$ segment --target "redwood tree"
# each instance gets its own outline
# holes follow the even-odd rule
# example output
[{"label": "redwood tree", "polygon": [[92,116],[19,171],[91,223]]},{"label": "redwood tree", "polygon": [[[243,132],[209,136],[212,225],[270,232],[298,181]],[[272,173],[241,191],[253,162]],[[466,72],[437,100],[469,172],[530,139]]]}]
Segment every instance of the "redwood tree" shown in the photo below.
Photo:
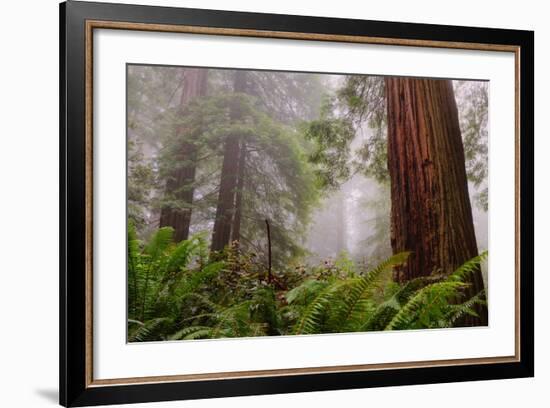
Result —
[{"label": "redwood tree", "polygon": [[[430,275],[435,272],[448,273],[478,254],[467,181],[464,153],[455,98],[451,80],[443,80],[389,77],[385,78],[387,105],[388,137],[388,168],[391,181],[391,244],[394,252],[413,251],[405,266],[396,271],[394,279],[403,282],[417,277]],[[462,325],[487,325],[487,307],[478,305],[477,310],[479,318],[467,317]],[[471,278],[471,285],[467,290],[469,295],[478,294],[484,287],[481,271],[477,269]]]},{"label": "redwood tree", "polygon": [[[211,248],[212,251],[221,251],[229,243],[231,236],[232,225],[234,221],[234,215],[236,211],[235,201],[239,180],[239,168],[244,166],[244,149],[242,153],[243,162],[241,167],[239,163],[241,136],[234,134],[229,134],[225,140],[218,199],[212,237]],[[247,72],[242,70],[235,71],[233,88],[235,93],[245,93],[247,88]],[[238,121],[242,119],[242,112],[239,99],[235,98],[230,110],[231,121]],[[239,213],[239,224],[240,222],[240,211]]]},{"label": "redwood tree", "polygon": [[238,167],[237,183],[235,195],[235,210],[231,234],[231,241],[241,241],[241,234],[240,234],[243,206],[243,196],[247,149],[246,142],[243,140],[241,140],[240,145]]},{"label": "redwood tree", "polygon": [[[181,138],[176,155],[176,168],[166,180],[165,193],[168,203],[162,206],[160,217],[160,227],[171,226],[174,230],[174,240],[178,242],[188,238],[192,211],[196,165],[197,148],[186,135],[186,129],[179,124],[176,129],[177,137]],[[183,73],[181,94],[179,102],[179,115],[184,115],[187,107],[193,100],[206,94],[208,69],[185,69]]]}]

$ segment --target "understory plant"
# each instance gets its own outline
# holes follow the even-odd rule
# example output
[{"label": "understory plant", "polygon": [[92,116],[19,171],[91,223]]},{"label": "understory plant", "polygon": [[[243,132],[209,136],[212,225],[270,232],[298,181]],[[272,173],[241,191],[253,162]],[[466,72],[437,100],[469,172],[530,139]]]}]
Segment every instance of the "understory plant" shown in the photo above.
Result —
[{"label": "understory plant", "polygon": [[487,251],[468,261],[451,273],[426,275],[401,284],[393,282],[391,278],[393,269],[406,263],[410,254],[406,252],[393,255],[370,270],[364,270],[351,260],[316,266],[299,265],[277,270],[268,279],[267,266],[256,255],[241,250],[237,242],[233,242],[223,253],[210,260],[207,241],[200,233],[178,243],[173,242],[173,230],[169,227],[158,229],[145,243],[138,240],[131,224],[128,231],[128,342],[197,339],[356,332],[392,330],[447,328],[459,326],[466,316],[476,316],[476,305],[486,304],[485,290],[470,296],[469,279],[487,258]]}]

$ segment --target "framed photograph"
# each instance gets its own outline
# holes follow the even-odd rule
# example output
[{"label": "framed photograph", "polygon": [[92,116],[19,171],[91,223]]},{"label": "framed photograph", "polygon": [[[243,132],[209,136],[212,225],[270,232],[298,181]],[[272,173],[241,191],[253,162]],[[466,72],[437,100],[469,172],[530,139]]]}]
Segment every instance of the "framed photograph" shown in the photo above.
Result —
[{"label": "framed photograph", "polygon": [[533,152],[534,33],[525,31],[68,1],[60,5],[60,181],[61,185],[60,322],[60,402],[65,407],[523,377],[534,376]]}]

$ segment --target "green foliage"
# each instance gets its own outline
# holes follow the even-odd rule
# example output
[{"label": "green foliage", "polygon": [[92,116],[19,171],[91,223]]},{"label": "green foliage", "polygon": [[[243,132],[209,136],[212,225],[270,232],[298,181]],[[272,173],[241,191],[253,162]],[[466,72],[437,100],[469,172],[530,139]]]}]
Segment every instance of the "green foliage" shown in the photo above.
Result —
[{"label": "green foliage", "polygon": [[[186,298],[218,274],[223,267],[223,262],[216,262],[205,264],[204,253],[206,243],[200,234],[177,244],[172,243],[173,230],[169,227],[161,228],[152,235],[148,242],[144,244],[137,239],[134,227],[130,224],[128,230],[128,313],[129,323],[129,338],[135,338],[137,342],[141,338],[150,338],[159,331],[157,329],[161,323],[164,329],[168,330],[177,323]],[[161,318],[166,320],[157,320]]]},{"label": "green foliage", "polygon": [[[321,175],[326,184],[330,186],[337,184],[355,172],[361,172],[383,183],[389,180],[387,165],[387,120],[384,77],[357,75],[348,75],[334,95],[327,96],[320,118],[309,122],[306,134],[307,138],[319,142],[311,158],[312,162],[321,164]],[[454,81],[459,120],[464,145],[465,161],[468,178],[478,190],[476,200],[480,207],[487,210],[488,202],[487,176],[488,172],[488,83],[480,81]],[[350,145],[353,139],[349,134],[358,135],[360,146],[352,149]]]},{"label": "green foliage", "polygon": [[449,276],[449,280],[460,282],[466,281],[470,275],[474,273],[479,267],[482,264],[487,260],[488,256],[488,251],[484,251],[477,256],[466,262],[458,268]]},{"label": "green foliage", "polygon": [[156,184],[155,175],[151,163],[145,159],[141,151],[141,145],[136,141],[129,140],[128,145],[128,188],[127,192],[128,210],[128,217],[131,222],[141,228],[143,228],[147,222],[146,217],[146,209],[150,203],[150,191]]},{"label": "green foliage", "polygon": [[[265,247],[265,219],[269,219],[273,237],[273,260],[281,266],[291,258],[304,253],[300,244],[312,209],[319,197],[319,189],[312,166],[306,159],[305,147],[294,128],[272,118],[270,114],[261,109],[261,102],[257,97],[242,93],[226,92],[204,97],[188,106],[183,114],[172,120],[173,126],[186,129],[185,134],[169,133],[162,139],[163,147],[159,156],[159,172],[161,180],[169,180],[178,169],[191,166],[196,168],[195,182],[171,191],[163,191],[154,206],[158,208],[165,206],[178,209],[191,208],[195,219],[206,228],[214,215],[217,204],[225,140],[230,137],[238,138],[246,155],[242,196],[242,217],[240,223],[241,246],[261,254]],[[178,200],[177,195],[181,188],[195,190],[195,198],[192,204]],[[194,154],[188,154],[182,159],[182,144]],[[237,108],[239,112],[238,120],[232,114]]]},{"label": "green foliage", "polygon": [[[309,122],[305,134],[307,139],[314,140],[316,144],[310,159],[314,163],[320,166],[320,176],[326,186],[333,187],[348,179],[350,175],[360,172],[375,179],[380,182],[386,182],[389,178],[387,168],[386,106],[384,81],[383,77],[376,77],[352,75],[345,77],[343,84],[334,95],[327,96],[319,119]],[[352,148],[352,142],[359,145]]]},{"label": "green foliage", "polygon": [[408,257],[408,253],[401,253],[391,257],[363,276],[358,276],[345,279],[338,279],[323,289],[307,307],[294,331],[295,334],[355,331],[364,325],[365,321],[374,310],[373,290],[379,283],[382,275],[396,266],[402,265]]},{"label": "green foliage", "polygon": [[343,252],[334,263],[274,270],[274,281],[268,284],[265,264],[259,262],[256,255],[245,251],[235,242],[213,261],[205,256],[206,240],[199,234],[177,244],[172,243],[172,228],[162,228],[155,232],[145,244],[137,240],[131,223],[128,232],[128,341],[189,340],[195,339],[373,331],[454,327],[467,315],[475,316],[475,306],[486,302],[484,290],[469,299],[466,295],[470,275],[488,258],[485,252],[467,262],[448,275],[434,275],[418,278],[403,284],[394,283],[391,278],[393,269],[407,262],[409,253],[395,254],[366,272]]},{"label": "green foliage", "polygon": [[488,167],[488,89],[488,82],[478,81],[455,81],[455,91],[458,108],[460,126],[463,140],[466,168],[469,182],[472,182],[478,191],[475,197],[477,205],[481,208],[487,211],[488,207],[488,189],[487,185]]},{"label": "green foliage", "polygon": [[383,77],[356,75],[345,76],[344,84],[337,92],[338,107],[346,118],[353,123],[357,131],[363,134],[360,147],[355,152],[355,157],[352,161],[355,171],[360,171],[382,183],[387,182],[389,178],[387,167],[387,131],[385,86]]},{"label": "green foliage", "polygon": [[323,83],[323,76],[315,74],[288,72],[279,72],[275,75],[267,71],[250,71],[248,75],[251,93],[255,95],[262,110],[270,114],[272,118],[287,125],[295,124],[305,120],[312,120],[318,116],[322,94],[327,85]]},{"label": "green foliage", "polygon": [[444,281],[431,284],[419,290],[400,308],[386,327],[385,330],[420,328],[445,327],[446,323],[444,309],[461,289],[465,288],[464,282],[450,281]]},{"label": "green foliage", "polygon": [[[389,253],[389,192],[378,202],[371,201],[370,240],[362,241],[360,253],[347,254],[337,232],[331,240],[340,242],[330,259],[317,265],[304,264],[307,255],[305,237],[313,211],[320,200],[360,172],[387,186],[386,111],[383,77],[349,75],[340,80],[333,76],[324,84],[322,75],[247,71],[236,93],[235,71],[208,69],[207,92],[183,105],[181,99],[186,68],[128,66],[128,341],[173,340],[437,327],[452,327],[472,313],[477,305],[485,302],[483,292],[469,299],[465,296],[469,275],[483,261],[485,254],[460,267],[453,275],[419,278],[402,285],[391,282],[391,269],[406,260],[406,254],[398,254],[377,266]],[[471,102],[459,106],[469,179],[477,189],[479,202],[487,207],[486,148],[487,88],[458,84],[457,93]],[[221,179],[228,180],[220,168],[227,157],[239,165],[234,199],[226,199],[232,240],[223,249],[210,258],[208,242],[219,203]],[[160,209],[166,207],[191,213],[190,238],[177,243],[173,242],[174,231],[170,228],[157,229]],[[266,218],[270,223],[272,260],[268,279]],[[336,225],[323,225],[325,231],[344,232],[345,217],[335,217]],[[238,141],[238,153],[224,149],[230,137]],[[338,208],[344,212],[343,198]]]},{"label": "green foliage", "polygon": [[[475,316],[474,306],[485,302],[484,291],[469,299],[464,299],[468,274],[474,271],[486,257],[485,253],[467,262],[447,277],[434,276],[415,279],[401,286],[397,284],[384,282],[383,278],[385,273],[406,262],[409,253],[402,253],[391,257],[362,277],[335,281],[321,290],[318,294],[307,306],[294,330],[294,334],[382,330],[392,330],[451,327],[463,316],[467,314]],[[382,289],[382,297],[377,300],[376,289]],[[381,282],[386,287],[380,288]]]},{"label": "green foliage", "polygon": [[170,318],[162,318],[153,318],[144,323],[134,320],[129,320],[128,329],[128,341],[131,342],[155,341],[165,331],[167,327],[169,328],[172,322]]},{"label": "green foliage", "polygon": [[335,109],[333,101],[327,99],[325,104],[322,109],[320,118],[309,122],[304,127],[304,135],[306,139],[312,142],[311,150],[308,157],[309,161],[316,165],[315,170],[318,180],[322,187],[327,188],[335,188],[341,183],[349,178],[350,174],[349,162],[350,150],[350,145],[355,136],[355,130],[352,123],[345,118],[336,116],[334,111]]},{"label": "green foliage", "polygon": [[[318,166],[318,175],[325,187],[334,187],[347,180],[352,174],[360,172],[375,179],[380,182],[387,182],[389,178],[387,167],[387,142],[386,109],[384,79],[380,77],[349,75],[334,95],[327,95],[319,119],[310,121],[305,128],[305,138],[314,141],[314,148],[310,156],[310,161]],[[356,139],[359,145],[352,148],[352,144]]]},{"label": "green foliage", "polygon": [[[298,123],[318,117],[321,95],[325,86],[321,75],[283,72],[246,71],[244,92],[235,92],[233,70],[208,69],[207,93],[182,105],[180,98],[187,69],[179,67],[128,66],[129,215],[140,239],[146,238],[157,223],[161,207],[190,212],[192,216],[191,232],[210,229],[216,212],[225,142],[230,137],[238,138],[246,157],[242,195],[242,213],[240,224],[241,245],[263,257],[266,245],[264,220],[269,219],[272,227],[273,241],[273,262],[281,267],[293,258],[304,254],[302,242],[311,211],[319,196],[319,188],[312,166],[307,160],[306,144],[299,132]],[[192,201],[189,197],[185,192],[192,192]]]}]

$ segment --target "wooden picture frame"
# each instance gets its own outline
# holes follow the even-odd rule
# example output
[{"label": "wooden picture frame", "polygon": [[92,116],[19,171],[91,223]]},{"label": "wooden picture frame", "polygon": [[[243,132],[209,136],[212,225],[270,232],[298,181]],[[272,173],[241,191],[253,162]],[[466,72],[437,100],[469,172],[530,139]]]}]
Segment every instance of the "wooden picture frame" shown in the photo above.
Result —
[{"label": "wooden picture frame", "polygon": [[[280,15],[70,1],[60,4],[60,343],[60,403],[65,406],[79,406],[313,391],[526,377],[534,375],[534,134],[534,32],[526,31]],[[361,365],[350,365],[236,372],[226,372],[99,380],[93,376],[93,238],[93,85],[93,31],[102,28],[121,30],[200,34],[205,35],[363,44],[509,52],[515,54],[515,206],[516,210],[515,299],[515,354],[510,356]]]}]

